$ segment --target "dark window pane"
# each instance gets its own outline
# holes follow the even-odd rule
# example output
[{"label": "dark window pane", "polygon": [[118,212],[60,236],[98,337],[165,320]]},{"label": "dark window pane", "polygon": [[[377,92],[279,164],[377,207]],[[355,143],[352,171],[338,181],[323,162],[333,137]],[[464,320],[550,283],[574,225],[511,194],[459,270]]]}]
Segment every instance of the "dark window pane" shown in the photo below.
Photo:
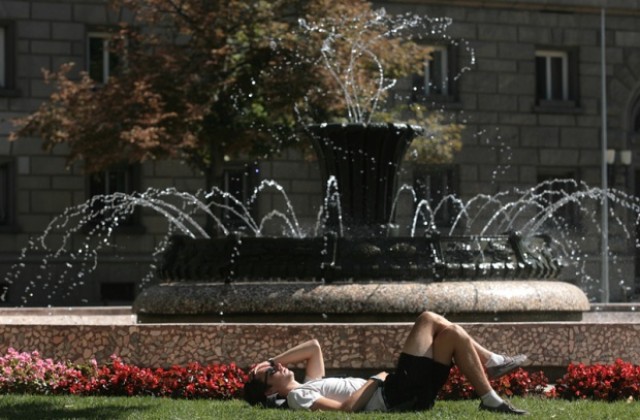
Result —
[{"label": "dark window pane", "polygon": [[7,83],[6,77],[7,77],[7,49],[8,47],[7,42],[7,38],[6,29],[0,25],[0,87],[6,87]]},{"label": "dark window pane", "polygon": [[133,302],[135,298],[135,284],[132,282],[109,282],[109,283],[100,283],[100,295],[101,301],[105,304],[113,303],[112,304]]},{"label": "dark window pane", "polygon": [[94,80],[101,83],[105,81],[104,66],[104,39],[96,37],[90,37],[89,40],[89,76]]},{"label": "dark window pane", "polygon": [[537,199],[541,206],[546,208],[562,201],[564,203],[553,213],[553,217],[548,222],[549,228],[557,228],[558,225],[570,228],[574,228],[579,227],[580,221],[579,206],[573,201],[565,201],[567,197],[577,192],[576,177],[575,171],[565,171],[567,172],[540,173],[537,178],[539,186],[536,191]]},{"label": "dark window pane", "polygon": [[10,195],[10,167],[9,163],[0,163],[0,225],[6,225],[10,223],[10,208],[11,204]]},{"label": "dark window pane", "polygon": [[109,61],[108,65],[109,71],[109,76],[114,75],[116,74],[118,66],[119,66],[119,57],[115,54],[113,52],[109,52],[108,57],[108,61]]},{"label": "dark window pane", "polygon": [[454,178],[454,170],[450,167],[441,169],[435,168],[429,171],[422,171],[415,174],[414,181],[414,187],[418,200],[425,200],[429,203],[429,207],[435,211],[437,206],[441,203],[443,204],[438,210],[434,216],[434,221],[437,226],[450,226],[457,214],[458,208],[451,200],[442,201],[448,196],[457,193]]},{"label": "dark window pane", "polygon": [[445,80],[446,75],[443,74],[443,52],[440,50],[436,50],[431,53],[431,57],[428,63],[429,69],[429,89],[428,93],[434,95],[439,95],[443,94],[443,91]]},{"label": "dark window pane", "polygon": [[[89,179],[89,191],[90,197],[102,195],[108,195],[116,193],[124,193],[129,194],[133,192],[134,175],[135,171],[133,166],[122,166],[106,171],[91,175]],[[92,204],[92,209],[97,216],[94,221],[95,224],[111,216],[111,212],[106,208],[101,200],[97,200]],[[137,217],[132,214],[118,224],[123,225],[133,225],[137,223]]]},{"label": "dark window pane", "polygon": [[228,208],[223,209],[222,216],[222,220],[225,226],[229,228],[241,228],[247,224],[239,214],[244,216],[244,210],[242,206],[249,200],[254,188],[254,181],[252,175],[256,168],[251,165],[240,168],[231,168],[225,169],[223,174],[224,180],[224,190],[233,196],[238,202],[231,198],[225,199],[225,204]]},{"label": "dark window pane", "polygon": [[560,57],[550,57],[551,63],[551,98],[548,99],[558,100],[562,100],[566,99],[563,94],[563,59]]},{"label": "dark window pane", "polygon": [[548,99],[546,89],[547,82],[546,65],[546,57],[536,57],[536,79],[537,99]]}]

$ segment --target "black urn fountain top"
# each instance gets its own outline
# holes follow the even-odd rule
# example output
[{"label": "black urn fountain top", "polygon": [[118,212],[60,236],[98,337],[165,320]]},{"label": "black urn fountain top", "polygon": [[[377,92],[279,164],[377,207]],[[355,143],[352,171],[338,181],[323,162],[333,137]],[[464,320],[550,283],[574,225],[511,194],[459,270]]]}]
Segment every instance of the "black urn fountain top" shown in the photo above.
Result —
[{"label": "black urn fountain top", "polygon": [[336,181],[340,198],[340,210],[326,209],[333,214],[333,219],[328,219],[328,225],[334,227],[339,212],[342,225],[348,227],[346,231],[339,230],[339,235],[359,236],[380,236],[384,234],[391,215],[392,202],[395,195],[397,175],[400,164],[412,140],[424,131],[422,127],[414,125],[389,123],[363,124],[349,123],[351,124],[324,124],[308,126],[307,130],[318,158],[323,185],[327,186],[332,176]]}]

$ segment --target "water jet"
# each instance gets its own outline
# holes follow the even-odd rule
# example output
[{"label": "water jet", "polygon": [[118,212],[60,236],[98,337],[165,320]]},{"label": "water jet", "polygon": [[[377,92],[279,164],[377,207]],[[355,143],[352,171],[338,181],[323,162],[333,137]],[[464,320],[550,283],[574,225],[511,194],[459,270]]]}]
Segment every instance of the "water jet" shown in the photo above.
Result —
[{"label": "water jet", "polygon": [[421,237],[395,237],[387,235],[396,183],[395,175],[408,145],[420,128],[397,124],[373,125],[315,125],[309,129],[318,154],[328,198],[322,212],[322,235],[308,238],[281,238],[230,236],[222,238],[197,239],[174,237],[164,255],[159,273],[163,283],[146,289],[136,299],[133,308],[140,322],[209,322],[213,321],[274,322],[321,322],[329,318],[335,322],[378,321],[409,321],[427,308],[457,320],[579,320],[590,304],[583,292],[576,286],[552,280],[560,273],[562,262],[550,250],[551,239],[542,235],[523,238],[519,235],[441,236],[436,231]]}]

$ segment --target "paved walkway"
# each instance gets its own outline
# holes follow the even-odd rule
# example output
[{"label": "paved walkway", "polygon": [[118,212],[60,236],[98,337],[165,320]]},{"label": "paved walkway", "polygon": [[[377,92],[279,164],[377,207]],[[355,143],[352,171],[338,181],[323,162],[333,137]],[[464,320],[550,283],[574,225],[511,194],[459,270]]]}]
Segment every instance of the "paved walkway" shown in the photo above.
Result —
[{"label": "paved walkway", "polygon": [[0,324],[9,325],[23,325],[27,324],[36,325],[136,325],[136,316],[131,313],[131,307],[125,306],[121,307],[74,307],[62,308],[58,307],[54,308],[0,308]]}]

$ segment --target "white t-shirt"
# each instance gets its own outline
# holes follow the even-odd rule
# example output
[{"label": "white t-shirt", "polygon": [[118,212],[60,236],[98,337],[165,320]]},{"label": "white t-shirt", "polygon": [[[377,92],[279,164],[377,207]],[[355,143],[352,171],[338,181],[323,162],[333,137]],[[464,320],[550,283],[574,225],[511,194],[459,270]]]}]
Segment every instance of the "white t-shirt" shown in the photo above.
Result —
[{"label": "white t-shirt", "polygon": [[[287,400],[289,407],[293,409],[310,409],[314,402],[321,397],[327,398],[342,402],[363,386],[367,381],[361,378],[327,378],[308,381],[288,393]],[[378,388],[366,405],[363,411],[385,411],[386,409],[382,394],[382,388]]]}]

